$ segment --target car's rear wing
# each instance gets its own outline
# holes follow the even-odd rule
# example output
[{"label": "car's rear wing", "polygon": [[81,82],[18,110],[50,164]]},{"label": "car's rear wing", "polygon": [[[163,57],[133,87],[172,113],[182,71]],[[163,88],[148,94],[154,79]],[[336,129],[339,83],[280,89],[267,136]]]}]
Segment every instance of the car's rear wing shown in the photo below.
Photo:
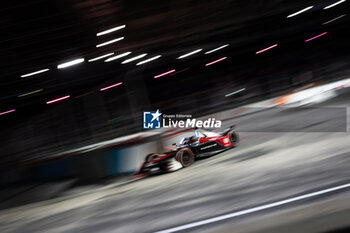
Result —
[{"label": "car's rear wing", "polygon": [[225,129],[222,133],[222,135],[226,135],[231,131],[235,129],[236,125],[234,125],[230,126],[230,127]]}]

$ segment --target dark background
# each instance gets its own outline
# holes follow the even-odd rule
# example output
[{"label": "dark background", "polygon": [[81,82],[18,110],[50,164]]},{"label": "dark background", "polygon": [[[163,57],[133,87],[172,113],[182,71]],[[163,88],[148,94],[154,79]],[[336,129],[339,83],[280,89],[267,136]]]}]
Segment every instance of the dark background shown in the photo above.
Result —
[{"label": "dark background", "polygon": [[[309,84],[315,85],[344,78],[349,74],[349,16],[326,25],[321,24],[343,14],[349,14],[349,2],[327,10],[322,9],[335,1],[258,1],[224,0],[220,1],[160,0],[129,1],[95,0],[85,1],[81,0],[19,1],[2,1],[1,13],[0,66],[1,73],[0,86],[0,112],[16,109],[15,113],[0,116],[1,165],[44,156],[56,152],[142,130],[142,111],[159,109],[164,113],[186,113],[197,116],[218,111],[288,93]],[[111,52],[120,53],[132,50],[132,56],[144,53],[150,54],[144,59],[161,54],[161,59],[136,67],[136,62],[120,65],[123,59],[108,63],[102,60],[90,63],[86,60]],[[61,70],[55,69],[58,64],[83,56],[86,63]],[[127,28],[97,38],[96,33],[125,23]],[[126,37],[122,41],[96,49],[96,44],[122,36]],[[47,106],[46,101],[70,94],[71,99]],[[184,72],[155,79],[154,76],[172,69],[179,71],[187,68]],[[286,16],[311,5],[315,8],[287,20]],[[19,76],[48,67],[49,72],[25,78]],[[179,56],[203,47],[202,52],[181,60],[175,59]],[[102,92],[98,89],[121,81],[124,85]],[[205,51],[213,49],[224,44],[231,45],[212,54],[204,55]],[[255,52],[277,43],[278,47],[257,56]],[[229,57],[224,61],[206,68],[205,64],[225,56]],[[308,43],[303,41],[326,31],[327,35]],[[245,87],[244,92],[226,98],[225,95]],[[45,91],[23,97],[17,96],[38,89]]]}]

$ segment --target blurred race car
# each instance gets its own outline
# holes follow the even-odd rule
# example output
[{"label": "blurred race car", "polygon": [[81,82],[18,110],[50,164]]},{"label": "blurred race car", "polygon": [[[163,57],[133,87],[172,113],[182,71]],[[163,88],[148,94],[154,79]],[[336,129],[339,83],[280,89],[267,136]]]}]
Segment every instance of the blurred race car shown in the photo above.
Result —
[{"label": "blurred race car", "polygon": [[237,146],[239,142],[239,134],[234,130],[234,126],[232,126],[221,133],[216,133],[211,131],[195,129],[193,136],[182,138],[179,145],[173,144],[173,149],[162,154],[148,154],[145,159],[138,173],[140,175],[148,175],[165,172],[174,171],[182,168],[191,166],[198,157],[208,156],[208,155],[226,150]]}]

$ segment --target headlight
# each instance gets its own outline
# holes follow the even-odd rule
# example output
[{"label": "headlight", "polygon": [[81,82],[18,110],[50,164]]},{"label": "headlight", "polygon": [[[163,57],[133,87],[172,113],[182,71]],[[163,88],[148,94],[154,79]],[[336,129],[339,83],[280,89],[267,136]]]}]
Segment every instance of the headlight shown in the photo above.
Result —
[{"label": "headlight", "polygon": [[229,139],[228,138],[224,138],[223,141],[225,143],[229,143]]}]

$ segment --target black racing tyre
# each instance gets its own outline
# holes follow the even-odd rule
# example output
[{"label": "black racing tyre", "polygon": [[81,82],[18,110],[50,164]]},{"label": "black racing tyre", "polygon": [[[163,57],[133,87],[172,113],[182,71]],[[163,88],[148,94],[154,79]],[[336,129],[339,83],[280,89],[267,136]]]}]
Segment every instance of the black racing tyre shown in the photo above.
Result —
[{"label": "black racing tyre", "polygon": [[154,160],[155,158],[156,156],[157,158],[157,154],[151,153],[152,154],[148,154],[145,158],[145,162],[150,162]]},{"label": "black racing tyre", "polygon": [[233,131],[231,131],[228,133],[228,137],[233,147],[236,147],[239,143],[240,137],[239,139],[239,134],[236,132],[232,130]]},{"label": "black racing tyre", "polygon": [[180,150],[179,150],[176,155],[176,160],[181,163],[181,164],[183,167],[187,167],[191,166],[194,162],[194,155],[191,149],[187,148],[185,148]]}]

